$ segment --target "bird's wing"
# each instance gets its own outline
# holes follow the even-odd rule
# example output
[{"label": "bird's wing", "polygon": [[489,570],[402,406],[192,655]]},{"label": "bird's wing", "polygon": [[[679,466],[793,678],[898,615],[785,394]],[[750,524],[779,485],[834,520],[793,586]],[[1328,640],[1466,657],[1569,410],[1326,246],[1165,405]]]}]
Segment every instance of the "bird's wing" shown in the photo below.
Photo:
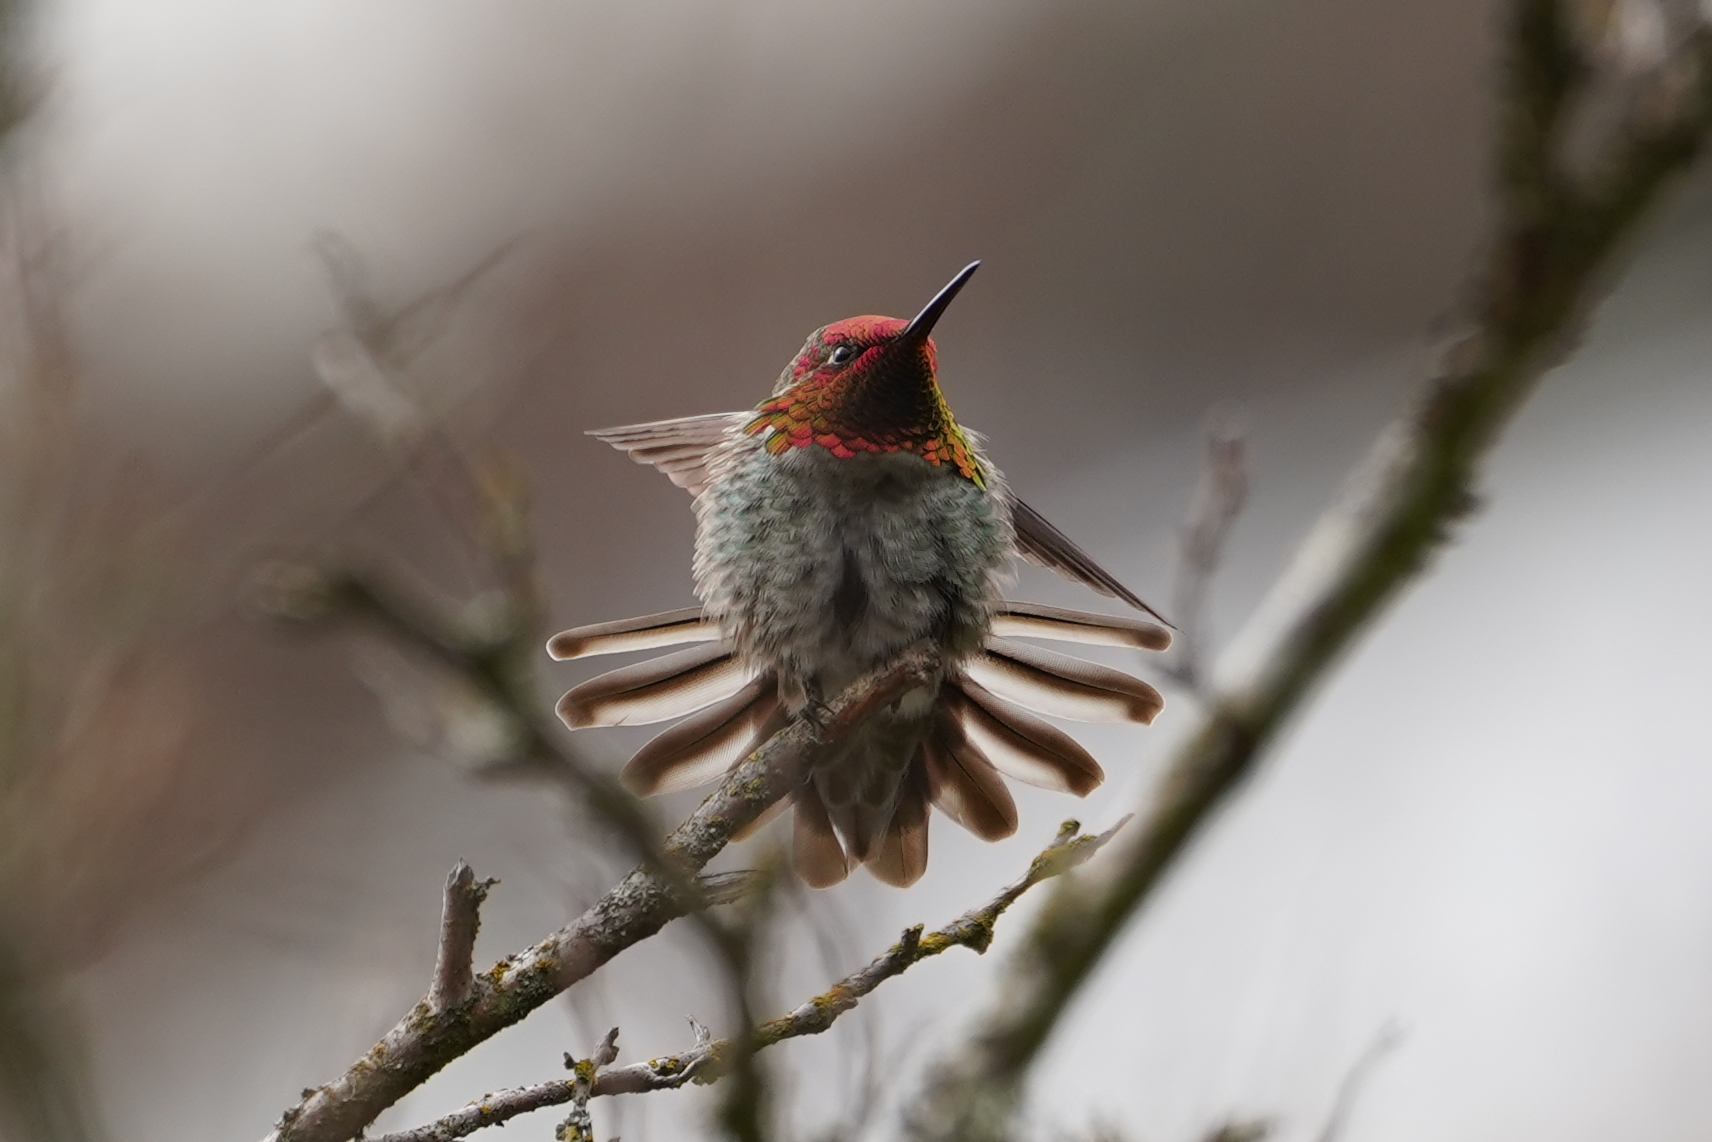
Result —
[{"label": "bird's wing", "polygon": [[[676,484],[696,496],[708,485],[707,463],[712,450],[750,420],[754,413],[743,411],[700,415],[591,431],[587,433],[627,453],[634,461],[657,468]],[[1017,550],[1024,558],[1081,583],[1100,594],[1116,598],[1164,622],[1162,617],[1025,502],[1013,496],[1012,501]]]},{"label": "bird's wing", "polygon": [[1111,574],[1101,567],[1079,547],[1025,502],[1013,496],[1012,505],[1017,549],[1025,559],[1079,582],[1100,594],[1117,598],[1133,607],[1162,621],[1167,621]]},{"label": "bird's wing", "polygon": [[708,484],[707,462],[712,451],[753,416],[752,411],[708,414],[590,431],[591,435],[628,454],[636,462],[653,466],[663,472],[675,484],[697,496]]}]

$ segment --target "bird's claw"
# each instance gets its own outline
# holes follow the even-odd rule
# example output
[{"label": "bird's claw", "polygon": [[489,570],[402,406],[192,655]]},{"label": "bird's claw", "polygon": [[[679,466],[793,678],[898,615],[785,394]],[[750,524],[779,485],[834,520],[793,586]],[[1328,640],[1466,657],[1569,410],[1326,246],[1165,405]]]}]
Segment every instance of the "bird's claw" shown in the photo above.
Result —
[{"label": "bird's claw", "polygon": [[824,734],[831,721],[833,713],[831,706],[819,697],[810,697],[797,716],[808,726],[816,742],[824,740]]}]

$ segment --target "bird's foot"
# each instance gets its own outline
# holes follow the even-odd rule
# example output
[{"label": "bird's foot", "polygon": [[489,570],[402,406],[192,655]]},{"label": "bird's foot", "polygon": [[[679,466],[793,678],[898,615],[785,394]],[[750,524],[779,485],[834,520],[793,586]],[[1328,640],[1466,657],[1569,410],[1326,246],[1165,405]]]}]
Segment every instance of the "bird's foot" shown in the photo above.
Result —
[{"label": "bird's foot", "polygon": [[796,716],[807,725],[816,741],[823,741],[825,732],[831,721],[833,714],[831,706],[817,695],[809,697]]}]

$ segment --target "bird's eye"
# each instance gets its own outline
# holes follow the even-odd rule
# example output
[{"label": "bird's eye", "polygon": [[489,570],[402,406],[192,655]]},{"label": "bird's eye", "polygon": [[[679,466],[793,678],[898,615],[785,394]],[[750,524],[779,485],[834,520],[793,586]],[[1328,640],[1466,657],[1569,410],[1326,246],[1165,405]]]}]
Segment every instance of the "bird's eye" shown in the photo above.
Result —
[{"label": "bird's eye", "polygon": [[840,365],[849,362],[856,354],[855,349],[848,345],[837,345],[828,357],[828,362],[835,365]]}]

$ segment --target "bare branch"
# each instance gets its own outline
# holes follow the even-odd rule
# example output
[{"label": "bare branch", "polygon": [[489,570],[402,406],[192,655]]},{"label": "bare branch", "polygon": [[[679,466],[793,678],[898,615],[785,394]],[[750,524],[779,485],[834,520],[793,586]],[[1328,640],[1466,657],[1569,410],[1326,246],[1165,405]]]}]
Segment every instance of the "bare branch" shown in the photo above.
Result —
[{"label": "bare branch", "polygon": [[1414,410],[1382,435],[1341,500],[1322,516],[1295,560],[1231,653],[1222,677],[1160,783],[1142,822],[1089,881],[1062,887],[1035,921],[990,1009],[965,1047],[942,1066],[910,1118],[916,1137],[974,1142],[1011,1136],[1023,1076],[1128,919],[1149,897],[1170,866],[1254,767],[1284,724],[1364,628],[1423,568],[1472,506],[1479,462],[1538,380],[1559,361],[1611,276],[1620,255],[1664,187],[1696,158],[1712,125],[1712,33],[1700,26],[1661,71],[1659,100],[1617,137],[1594,167],[1599,176],[1571,180],[1562,168],[1561,127],[1586,74],[1569,35],[1561,0],[1514,0],[1510,8],[1504,116],[1498,154],[1502,183],[1498,219],[1470,336],[1452,352]]},{"label": "bare branch", "polygon": [[445,887],[441,931],[436,967],[428,999],[430,1008],[436,1013],[444,1013],[462,1006],[469,998],[473,984],[473,954],[480,923],[479,909],[496,880],[476,881],[473,870],[461,859],[449,875]]},{"label": "bare branch", "polygon": [[[519,1020],[630,947],[701,903],[700,896],[673,891],[674,879],[656,867],[638,867],[581,916],[522,953],[506,958],[476,977],[468,1002],[454,1012],[437,1012],[426,996],[373,1048],[338,1079],[313,1091],[286,1113],[269,1138],[274,1142],[346,1142],[388,1107],[455,1058]],[[832,702],[819,727],[798,720],[758,748],[667,838],[663,850],[670,867],[698,871],[743,828],[796,786],[811,764],[902,693],[936,679],[941,668],[938,648],[925,642],[851,685]]]},{"label": "bare branch", "polygon": [[[1054,841],[1033,860],[1026,874],[987,903],[934,932],[925,934],[920,924],[905,930],[897,943],[869,964],[784,1016],[760,1024],[750,1035],[757,1050],[794,1038],[821,1033],[883,983],[922,961],[959,945],[983,954],[990,945],[997,920],[1031,887],[1085,863],[1131,819],[1127,816],[1111,829],[1095,836],[1081,835],[1079,822],[1066,820]],[[616,1056],[617,1029],[608,1034],[589,1069],[591,1087],[585,1098],[678,1089],[689,1082],[717,1082],[734,1045],[732,1040],[714,1040],[705,1027],[691,1019],[696,1044],[687,1052],[606,1070]],[[448,1142],[525,1113],[577,1101],[579,1092],[576,1081],[557,1080],[490,1095],[424,1127],[381,1136],[373,1142]]]},{"label": "bare branch", "polygon": [[[897,943],[870,963],[788,1014],[761,1024],[755,1031],[756,1046],[762,1048],[796,1037],[821,1033],[880,985],[923,960],[962,945],[983,954],[990,945],[997,920],[1024,892],[1045,880],[1066,873],[1091,858],[1130,818],[1126,817],[1111,829],[1094,836],[1079,835],[1080,823],[1066,820],[1054,842],[1033,861],[1027,873],[982,907],[972,910],[943,928],[925,935],[920,924],[904,931]],[[712,1081],[719,1073],[718,1062],[729,1047],[728,1040],[699,1046],[690,1052],[603,1072],[596,1084],[595,1095],[635,1093],[674,1088],[693,1076],[698,1081]]]},{"label": "bare branch", "polygon": [[381,1136],[372,1142],[452,1142],[485,1127],[500,1125],[517,1116],[573,1102],[576,1097],[577,1080],[573,1077],[489,1094],[427,1125]]}]

